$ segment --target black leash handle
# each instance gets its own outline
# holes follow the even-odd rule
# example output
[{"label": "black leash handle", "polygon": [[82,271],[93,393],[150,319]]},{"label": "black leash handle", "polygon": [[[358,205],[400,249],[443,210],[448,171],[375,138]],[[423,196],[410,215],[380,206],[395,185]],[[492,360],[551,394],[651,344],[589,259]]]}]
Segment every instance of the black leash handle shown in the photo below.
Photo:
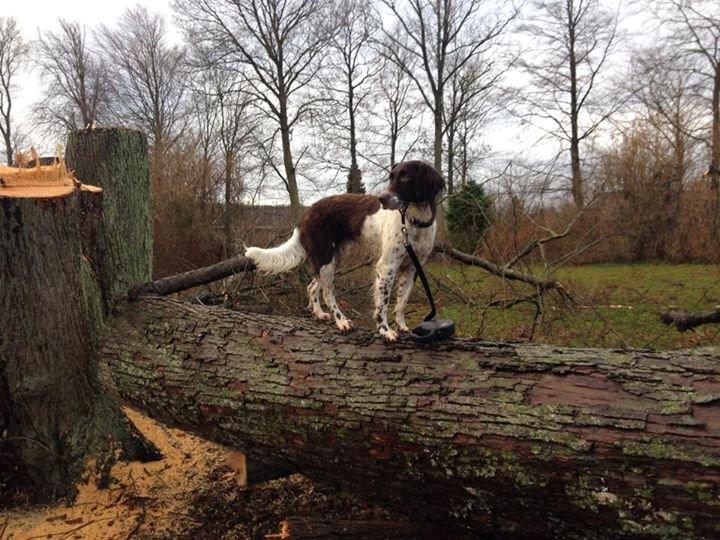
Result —
[{"label": "black leash handle", "polygon": [[403,237],[403,243],[420,279],[431,307],[431,311],[424,319],[424,321],[431,321],[435,316],[437,312],[434,300],[426,276],[413,248],[409,241],[408,232],[406,226],[406,213],[407,207],[403,207],[400,211]]}]

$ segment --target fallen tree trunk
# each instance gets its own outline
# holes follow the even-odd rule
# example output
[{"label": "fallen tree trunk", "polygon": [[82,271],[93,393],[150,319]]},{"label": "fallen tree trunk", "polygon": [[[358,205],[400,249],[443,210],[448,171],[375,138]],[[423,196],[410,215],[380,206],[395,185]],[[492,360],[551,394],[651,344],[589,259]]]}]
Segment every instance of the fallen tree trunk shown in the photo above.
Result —
[{"label": "fallen tree trunk", "polygon": [[556,290],[566,294],[564,287],[560,282],[551,279],[549,280],[540,279],[528,274],[521,273],[511,268],[512,265],[502,266],[477,256],[460,251],[446,244],[440,244],[435,246],[435,251],[445,254],[454,259],[467,265],[479,267],[492,274],[505,279],[523,282],[533,286],[542,291]]},{"label": "fallen tree trunk", "polygon": [[224,260],[213,265],[170,276],[153,281],[140,284],[131,288],[128,294],[128,298],[133,300],[143,295],[155,295],[164,296],[223,279],[239,273],[254,271],[255,267],[252,261],[241,255]]},{"label": "fallen tree trunk", "polygon": [[453,524],[499,537],[598,537],[657,534],[688,538],[714,536],[720,527],[720,357],[718,349],[661,353],[485,343],[459,340],[423,347],[405,341],[388,347],[364,330],[343,336],[327,326],[310,320],[241,313],[185,303],[176,299],[148,298],[120,307],[104,338],[101,355],[104,376],[130,404],[163,421],[239,449],[255,459],[331,483],[413,515],[415,519]]},{"label": "fallen tree trunk", "polygon": [[684,332],[706,324],[715,324],[720,323],[720,308],[699,312],[688,312],[677,310],[671,310],[663,314],[661,317],[662,322],[669,326],[674,325],[679,332]]}]

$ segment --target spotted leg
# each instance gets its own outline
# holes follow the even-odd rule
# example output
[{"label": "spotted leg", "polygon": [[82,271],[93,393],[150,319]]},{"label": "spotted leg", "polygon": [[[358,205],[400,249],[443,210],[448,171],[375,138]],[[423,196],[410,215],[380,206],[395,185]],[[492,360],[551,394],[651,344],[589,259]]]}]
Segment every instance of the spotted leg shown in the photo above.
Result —
[{"label": "spotted leg", "polygon": [[320,300],[322,289],[317,277],[311,281],[307,288],[309,301],[308,308],[316,319],[323,321],[328,321],[333,318],[330,314],[323,311],[321,305]]},{"label": "spotted leg", "polygon": [[398,333],[394,330],[390,329],[387,318],[387,313],[390,296],[395,276],[397,272],[397,264],[392,264],[381,259],[376,266],[376,278],[374,286],[374,296],[375,310],[374,317],[381,337],[387,341],[392,342],[398,340]]},{"label": "spotted leg", "polygon": [[405,320],[405,311],[413,286],[415,271],[410,267],[401,270],[398,276],[396,305],[394,310],[395,314],[395,320],[397,327],[400,332],[410,332]]},{"label": "spotted leg", "polygon": [[340,310],[335,299],[333,287],[334,285],[335,261],[334,261],[322,267],[321,266],[317,279],[322,289],[324,302],[331,312],[337,327],[344,332],[352,329],[352,323]]}]

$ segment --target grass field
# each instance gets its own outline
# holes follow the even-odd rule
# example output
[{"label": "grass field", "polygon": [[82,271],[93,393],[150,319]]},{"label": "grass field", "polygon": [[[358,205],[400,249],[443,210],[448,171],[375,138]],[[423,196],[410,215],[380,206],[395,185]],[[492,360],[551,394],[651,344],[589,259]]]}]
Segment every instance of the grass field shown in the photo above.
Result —
[{"label": "grass field", "polygon": [[[572,297],[572,302],[563,301],[557,293],[548,293],[543,302],[542,316],[535,325],[537,306],[528,302],[509,307],[488,307],[492,303],[532,296],[535,290],[524,284],[500,279],[482,270],[437,257],[426,266],[441,318],[451,318],[456,322],[458,335],[493,341],[530,341],[568,346],[673,349],[712,345],[720,345],[720,325],[709,325],[684,333],[663,325],[658,317],[670,307],[694,311],[720,306],[720,265],[617,264],[590,265],[562,268],[556,276]],[[262,311],[307,316],[305,292],[292,273],[279,278],[262,278],[246,289],[238,303],[244,309],[257,304]],[[364,265],[349,273],[342,270],[336,281],[336,296],[343,311],[358,326],[375,329],[370,291],[374,273],[371,265]],[[406,313],[410,326],[419,322],[429,309],[418,279]]]},{"label": "grass field", "polygon": [[[665,326],[659,320],[659,315],[670,306],[689,310],[706,309],[720,304],[720,267],[713,265],[682,265],[644,264],[624,265],[608,264],[564,268],[556,276],[566,287],[574,301],[570,303],[562,302],[557,294],[551,293],[544,305],[542,321],[534,331],[533,341],[572,346],[632,347],[664,349],[720,344],[720,327],[708,326],[683,334]],[[430,265],[431,281],[440,306],[440,316],[455,319],[460,335],[491,340],[529,340],[537,307],[526,302],[510,308],[487,307],[490,302],[515,299],[532,294],[532,289],[495,278],[482,270],[458,264],[449,264],[436,261]],[[424,300],[418,281],[412,300],[410,322],[416,322],[425,311]]]}]

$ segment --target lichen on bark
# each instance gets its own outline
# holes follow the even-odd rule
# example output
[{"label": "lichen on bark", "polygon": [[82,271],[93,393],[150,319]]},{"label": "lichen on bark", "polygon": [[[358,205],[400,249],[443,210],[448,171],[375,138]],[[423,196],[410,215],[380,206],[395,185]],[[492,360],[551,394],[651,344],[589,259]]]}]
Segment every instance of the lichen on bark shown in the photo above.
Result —
[{"label": "lichen on bark", "polygon": [[[589,523],[601,538],[650,532],[673,537],[712,537],[720,523],[720,370],[720,352],[716,349],[662,353],[490,343],[456,340],[425,348],[405,341],[388,347],[364,331],[342,336],[313,321],[193,306],[174,299],[149,298],[121,307],[103,339],[102,370],[129,403],[162,420],[241,450],[252,458],[333,483],[425,519],[449,522],[500,537],[585,537]],[[687,481],[703,489],[687,490]]]}]

